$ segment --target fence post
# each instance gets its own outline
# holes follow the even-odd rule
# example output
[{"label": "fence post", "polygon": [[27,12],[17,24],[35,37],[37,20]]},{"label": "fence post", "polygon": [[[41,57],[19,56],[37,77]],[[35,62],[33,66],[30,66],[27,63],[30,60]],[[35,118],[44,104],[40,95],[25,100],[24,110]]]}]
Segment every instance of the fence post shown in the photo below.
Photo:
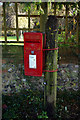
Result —
[{"label": "fence post", "polygon": [[[40,32],[45,32],[45,25],[47,20],[48,10],[48,4],[46,3],[42,3],[41,6],[44,11],[44,14],[42,15],[40,15]],[[46,104],[46,88],[44,84],[44,108]],[[45,80],[46,76],[44,72],[44,83],[46,83],[46,78]]]},{"label": "fence post", "polygon": [[[80,11],[79,12],[79,25],[78,30],[79,28],[79,32],[78,36],[79,34],[78,38],[79,36],[78,47],[78,63],[79,67],[78,72],[78,88],[80,92]],[[80,10],[80,2],[78,3],[79,9]],[[79,111],[80,113],[80,108]]]},{"label": "fence post", "polygon": [[6,19],[5,6],[5,1],[3,4],[3,11],[4,23],[4,32],[5,38],[5,42],[7,42],[7,32],[6,23]]},{"label": "fence post", "polygon": [[28,31],[30,31],[30,9],[28,9]]},{"label": "fence post", "polygon": [[45,32],[45,24],[47,19],[48,11],[48,3],[42,2],[41,6],[44,11],[44,14],[40,15],[40,32]]},{"label": "fence post", "polygon": [[77,22],[76,35],[76,41],[78,44],[79,38],[79,11],[77,14]]},{"label": "fence post", "polygon": [[66,3],[66,11],[65,24],[65,42],[67,42],[68,36],[68,5]]},{"label": "fence post", "polygon": [[54,15],[56,15],[56,2],[54,2]]},{"label": "fence post", "polygon": [[16,1],[15,6],[16,18],[16,32],[17,42],[19,42],[19,37],[18,24],[18,8],[17,3]]}]

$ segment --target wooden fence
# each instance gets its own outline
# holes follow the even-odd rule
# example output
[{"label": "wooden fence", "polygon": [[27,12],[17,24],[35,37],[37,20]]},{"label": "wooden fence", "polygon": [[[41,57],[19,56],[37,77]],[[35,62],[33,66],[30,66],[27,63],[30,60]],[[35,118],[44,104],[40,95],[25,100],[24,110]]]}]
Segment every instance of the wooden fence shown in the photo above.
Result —
[{"label": "wooden fence", "polygon": [[[30,10],[28,10],[28,14],[26,15],[19,15],[18,12],[18,4],[16,1],[15,6],[16,20],[16,28],[11,28],[7,27],[6,22],[6,17],[5,4],[6,4],[4,1],[3,6],[3,15],[2,13],[4,23],[4,27],[2,28],[4,32],[5,41],[1,41],[0,39],[0,42],[6,43],[10,42],[9,43],[13,42],[11,43],[23,43],[23,41],[19,41],[19,30],[26,30],[31,31],[32,30],[36,31],[38,29],[34,29],[30,28],[30,18],[32,17],[36,18],[34,17],[39,17],[40,19],[40,15],[30,15]],[[68,26],[67,28],[68,24],[68,18],[72,18],[75,16],[68,16],[68,7],[66,4],[66,7],[65,16],[61,16],[57,16],[57,18],[63,18],[64,17],[65,19],[65,27],[66,25],[65,30],[65,38],[66,36],[65,40],[67,40]],[[28,17],[28,28],[19,28],[18,23],[18,18],[20,17]],[[16,30],[16,36],[17,40],[15,41],[10,41],[8,40],[7,42],[7,31],[9,30],[13,30],[11,31]],[[79,17],[77,14],[76,19],[77,17],[77,22],[76,35],[77,35],[76,40],[78,44],[79,36]],[[54,2],[54,7],[55,5],[54,10],[54,15],[56,15],[56,5]],[[64,4],[66,3],[61,3]],[[39,28],[38,31],[40,30]],[[73,4],[72,2],[71,4]]]}]

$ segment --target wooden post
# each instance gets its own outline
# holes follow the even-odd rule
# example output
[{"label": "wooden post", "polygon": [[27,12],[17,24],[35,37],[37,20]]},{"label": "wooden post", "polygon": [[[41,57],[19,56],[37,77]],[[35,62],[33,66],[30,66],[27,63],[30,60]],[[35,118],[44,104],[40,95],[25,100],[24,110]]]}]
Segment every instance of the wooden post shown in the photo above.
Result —
[{"label": "wooden post", "polygon": [[[51,72],[53,73],[47,72],[46,73],[46,82],[47,80],[46,90],[47,104],[45,105],[50,104],[51,105],[53,109],[53,112],[55,115],[54,111],[56,107],[56,103],[57,89],[57,72]],[[46,62],[47,66],[46,69],[51,70],[56,70],[57,68],[57,55],[58,51],[56,49],[54,52],[52,51],[47,54],[47,64]],[[51,62],[51,66],[50,64]]]},{"label": "wooden post", "polygon": [[68,36],[68,5],[66,3],[66,11],[65,24],[65,44],[67,42]]},{"label": "wooden post", "polygon": [[28,31],[30,31],[30,8],[28,11]]},{"label": "wooden post", "polygon": [[47,6],[48,9],[48,14],[50,12],[52,4],[53,3],[49,2],[47,3],[48,7]]},{"label": "wooden post", "polygon": [[17,3],[16,1],[15,6],[16,18],[16,32],[17,42],[19,42],[19,37],[18,24],[18,8]]},{"label": "wooden post", "polygon": [[[55,115],[56,110],[55,112],[56,108],[56,104],[57,90],[57,72],[47,72],[45,73],[46,75],[46,79],[47,83],[46,88],[46,99],[47,97],[46,102],[47,100],[46,104],[47,108],[48,116],[52,118],[55,118],[56,113]],[[53,51],[55,52],[51,51],[48,53],[47,52],[46,67],[47,65],[46,69],[51,70],[56,70],[57,68],[57,57],[58,51],[56,50]]]},{"label": "wooden post", "polygon": [[[49,3],[45,2],[47,3],[43,2],[42,1],[41,6],[44,11],[44,14],[42,15],[40,15],[40,32],[45,32],[45,25],[47,20],[48,10],[48,5],[47,4]],[[44,84],[44,107],[46,104],[46,88]],[[44,81],[46,84],[46,76],[44,72]]]},{"label": "wooden post", "polygon": [[[79,12],[79,39],[78,43],[79,45],[80,46],[80,11]],[[80,10],[80,2],[78,3],[79,9]],[[79,49],[80,49],[80,47],[79,46]],[[79,53],[80,53],[80,52],[79,51]]]},{"label": "wooden post", "polygon": [[54,15],[56,15],[56,2],[54,2]]},{"label": "wooden post", "polygon": [[45,26],[47,18],[48,12],[48,3],[47,2],[43,2],[42,1],[41,6],[44,11],[44,14],[40,15],[40,32],[45,32]]},{"label": "wooden post", "polygon": [[79,38],[79,12],[77,15],[77,22],[76,35],[76,41],[78,44]]},{"label": "wooden post", "polygon": [[[78,36],[79,34],[78,47],[78,63],[79,67],[78,72],[78,89],[80,92],[80,11],[79,12],[79,27],[78,28],[79,32]],[[78,2],[79,10],[80,10],[80,6],[80,2]],[[80,108],[79,111],[80,113]]]},{"label": "wooden post", "polygon": [[5,38],[5,42],[7,42],[7,32],[6,23],[6,19],[5,6],[5,1],[3,4],[3,11],[4,23],[4,32]]},{"label": "wooden post", "polygon": [[[49,50],[51,51],[47,51],[45,58],[46,56],[46,70],[48,70],[50,71],[45,73],[46,84],[47,82],[46,87],[46,109],[49,117],[51,118],[55,118],[56,114],[55,111],[56,113],[55,109],[56,111],[56,104],[57,88],[57,71],[54,70],[57,70],[57,62],[58,50]],[[57,33],[57,18],[53,16],[50,16],[46,24],[46,33],[47,37],[46,44],[47,44],[46,48],[48,49],[52,49],[57,47],[57,42],[56,42],[58,34]],[[55,25],[53,24],[55,21]],[[53,72],[54,71],[56,72]]]},{"label": "wooden post", "polygon": [[[45,84],[44,89],[44,104],[47,111],[48,116],[51,118],[55,118],[56,102],[57,88],[57,72],[45,72],[44,75],[44,80]],[[57,68],[57,55],[58,51],[56,50],[52,51],[54,50],[50,51],[46,54],[45,59],[46,57],[46,68],[44,69],[49,70],[56,70]],[[45,25],[47,19],[46,18],[47,14],[46,10],[47,12],[47,7],[44,6],[46,6],[45,3],[42,3],[42,7],[45,13],[45,14],[40,16],[40,30],[41,32],[45,32],[46,30],[45,31],[45,27],[46,23]],[[57,48],[56,40],[57,38],[57,33],[56,36],[56,37],[54,37],[54,35],[55,32],[52,30],[53,38],[51,36],[51,40],[53,40],[52,42],[55,41],[55,48],[56,46]],[[48,41],[50,40],[49,36],[48,39],[47,37]],[[50,24],[53,25],[53,24],[54,23]],[[54,41],[54,38],[56,39]],[[52,47],[53,49],[53,46]]]},{"label": "wooden post", "polygon": [[47,17],[46,14],[42,14],[44,15],[40,15],[40,32],[45,32],[45,25]]}]

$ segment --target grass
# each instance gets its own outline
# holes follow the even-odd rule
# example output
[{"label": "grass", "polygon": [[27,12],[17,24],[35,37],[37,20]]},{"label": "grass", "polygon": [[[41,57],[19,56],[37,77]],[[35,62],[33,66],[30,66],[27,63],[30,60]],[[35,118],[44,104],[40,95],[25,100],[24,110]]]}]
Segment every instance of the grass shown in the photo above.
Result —
[{"label": "grass", "polygon": [[[19,45],[23,46],[25,44],[23,43],[19,43],[15,42],[17,43],[0,43],[0,45]],[[7,41],[17,41],[16,36],[9,36],[8,38],[7,36]],[[4,36],[0,36],[0,41],[5,41]],[[19,41],[21,41],[20,37],[19,36]]]},{"label": "grass", "polygon": [[[17,40],[16,36],[7,36],[7,40],[10,41],[17,41]],[[0,36],[0,41],[1,41],[5,40],[4,36]],[[19,37],[20,42],[21,40],[20,35]]]},{"label": "grass", "polygon": [[3,43],[0,43],[0,45],[9,45],[7,46],[12,45],[14,45],[17,46],[15,45],[19,46],[23,46],[25,44],[23,43],[5,43],[7,44]]}]

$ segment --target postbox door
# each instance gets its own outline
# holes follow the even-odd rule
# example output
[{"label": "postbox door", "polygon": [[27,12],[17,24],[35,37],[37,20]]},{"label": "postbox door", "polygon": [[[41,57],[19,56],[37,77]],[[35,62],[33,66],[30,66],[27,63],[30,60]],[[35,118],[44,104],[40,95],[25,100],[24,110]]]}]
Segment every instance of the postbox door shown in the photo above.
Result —
[{"label": "postbox door", "polygon": [[30,42],[29,39],[27,42],[27,39],[25,43],[24,44],[24,65],[25,75],[30,76],[42,76],[42,68],[43,62],[42,64],[43,60],[43,56],[42,45],[42,33],[34,34],[36,33],[31,34],[33,33],[29,34],[27,32],[27,35],[31,35],[35,34],[35,40],[36,38],[36,35],[41,37],[38,37],[37,38],[39,38],[38,41],[34,42],[33,40],[32,42],[32,38]]}]

